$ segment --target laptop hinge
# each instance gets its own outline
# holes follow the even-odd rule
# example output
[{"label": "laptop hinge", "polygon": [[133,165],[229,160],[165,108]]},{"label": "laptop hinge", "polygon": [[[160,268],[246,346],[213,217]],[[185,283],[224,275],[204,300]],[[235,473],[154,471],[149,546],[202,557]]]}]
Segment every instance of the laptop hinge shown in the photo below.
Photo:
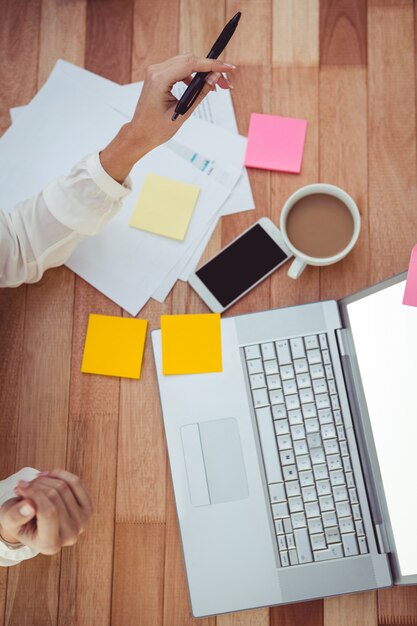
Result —
[{"label": "laptop hinge", "polygon": [[374,524],[375,529],[377,541],[379,548],[379,553],[389,553],[390,551],[388,539],[385,527],[383,524]]},{"label": "laptop hinge", "polygon": [[341,356],[345,356],[349,354],[348,350],[347,349],[348,342],[346,341],[347,331],[346,329],[336,329],[336,335],[339,347],[339,349]]}]

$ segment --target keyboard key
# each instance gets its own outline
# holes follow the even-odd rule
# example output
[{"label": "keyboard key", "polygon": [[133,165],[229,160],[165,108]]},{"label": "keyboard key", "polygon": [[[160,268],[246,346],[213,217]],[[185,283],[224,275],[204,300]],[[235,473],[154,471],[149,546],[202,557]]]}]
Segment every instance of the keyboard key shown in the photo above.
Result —
[{"label": "keyboard key", "polygon": [[339,410],[337,410],[333,412],[334,416],[334,420],[336,425],[338,425],[342,424],[342,420],[341,411]]},{"label": "keyboard key", "polygon": [[320,378],[318,379],[314,379],[313,382],[313,389],[315,394],[327,393],[328,390],[326,382],[324,378]]},{"label": "keyboard key", "polygon": [[310,374],[312,379],[323,378],[324,376],[324,369],[322,364],[316,364],[311,366],[310,370]]},{"label": "keyboard key", "polygon": [[288,552],[286,551],[281,551],[280,554],[281,565],[284,567],[289,566],[289,561]]},{"label": "keyboard key", "polygon": [[321,426],[322,425],[333,423],[333,415],[331,410],[329,409],[322,409],[318,411],[318,415]]},{"label": "keyboard key", "polygon": [[292,362],[292,359],[290,353],[288,340],[275,341],[275,345],[278,358],[279,364],[282,365],[288,364]]},{"label": "keyboard key", "polygon": [[274,518],[279,518],[288,517],[289,514],[288,507],[287,503],[274,503],[276,504],[272,504],[272,510]]},{"label": "keyboard key", "polygon": [[274,344],[271,342],[267,342],[269,343],[265,343],[261,344],[261,346],[262,356],[264,360],[273,359],[275,358],[275,353]]},{"label": "keyboard key", "polygon": [[329,495],[331,494],[331,490],[330,481],[328,480],[320,480],[316,483],[317,491],[319,495],[319,496],[324,495]]},{"label": "keyboard key", "polygon": [[336,526],[338,522],[337,519],[336,514],[333,510],[329,512],[324,512],[322,516],[323,524],[325,528],[333,526]]},{"label": "keyboard key", "polygon": [[346,488],[343,484],[339,486],[333,488],[333,492],[334,498],[336,502],[343,501],[347,499],[348,499],[348,493]]},{"label": "keyboard key", "polygon": [[304,389],[300,389],[299,393],[300,399],[302,404],[307,403],[309,403],[314,401],[314,395],[312,389],[309,387]]},{"label": "keyboard key", "polygon": [[331,405],[333,410],[337,410],[341,408],[340,407],[339,400],[337,395],[331,395]]},{"label": "keyboard key", "polygon": [[295,545],[294,536],[292,533],[286,535],[287,545],[289,549],[295,549]]},{"label": "keyboard key", "polygon": [[353,489],[349,489],[349,495],[351,504],[354,505],[358,503],[358,501],[357,492],[355,488],[351,488]]},{"label": "keyboard key", "polygon": [[322,359],[320,350],[316,349],[317,350],[307,350],[307,359],[310,366],[321,363]]},{"label": "keyboard key", "polygon": [[344,501],[340,502],[336,502],[336,508],[337,514],[339,518],[346,516],[350,516],[351,514],[351,510],[349,502],[346,501],[342,502]]},{"label": "keyboard key", "polygon": [[294,529],[298,528],[302,528],[306,526],[306,518],[304,512],[299,512],[301,513],[296,513],[291,515],[291,519],[292,523]]},{"label": "keyboard key", "polygon": [[317,500],[317,495],[316,490],[314,486],[310,486],[308,487],[304,487],[302,490],[303,499],[305,503],[309,502],[313,502]]},{"label": "keyboard key", "polygon": [[328,383],[328,389],[330,394],[332,395],[337,394],[337,392],[336,385],[334,380],[329,380]]},{"label": "keyboard key", "polygon": [[360,551],[361,554],[365,554],[368,553],[369,549],[368,548],[366,538],[363,536],[359,536],[361,537],[357,537],[358,542]]},{"label": "keyboard key", "polygon": [[289,379],[291,380],[287,380],[283,381],[283,391],[285,395],[287,395],[297,393],[297,385],[295,379]]},{"label": "keyboard key", "polygon": [[321,446],[317,448],[313,448],[311,451],[311,455],[312,463],[315,464],[320,464],[325,462],[325,457],[324,450]]},{"label": "keyboard key", "polygon": [[[276,534],[282,534],[284,531],[283,520],[281,519],[276,519],[275,522],[275,526]],[[283,519],[287,519],[289,518],[285,518]]]},{"label": "keyboard key", "polygon": [[315,478],[317,480],[328,478],[328,472],[327,468],[325,464],[320,464],[318,465],[313,465],[313,469]]},{"label": "keyboard key", "polygon": [[283,404],[284,402],[284,396],[282,390],[278,389],[274,390],[270,390],[269,393],[270,403],[273,404]]},{"label": "keyboard key", "polygon": [[284,485],[283,483],[278,483],[280,484],[273,484],[268,486],[269,490],[270,498],[271,503],[280,502],[286,502],[286,497]]},{"label": "keyboard key", "polygon": [[274,405],[270,408],[272,408],[272,415],[274,419],[275,420],[282,419],[287,417],[287,413],[286,408],[284,404],[279,404],[281,405]]},{"label": "keyboard key", "polygon": [[265,373],[268,375],[278,374],[279,373],[278,364],[275,358],[272,360],[264,361],[264,365]]},{"label": "keyboard key", "polygon": [[308,527],[310,534],[319,533],[323,532],[323,527],[321,518],[319,517],[315,517],[317,518],[309,518],[308,521]]},{"label": "keyboard key", "polygon": [[334,503],[333,498],[330,494],[325,496],[320,496],[319,499],[320,504],[320,508],[322,512],[330,511],[334,509]]},{"label": "keyboard key", "polygon": [[355,521],[360,520],[361,518],[360,506],[357,504],[353,504],[352,507],[353,517]]},{"label": "keyboard key", "polygon": [[308,371],[308,364],[306,358],[304,358],[300,359],[294,360],[294,368],[296,373],[299,374],[307,373]]},{"label": "keyboard key", "polygon": [[281,420],[275,420],[274,423],[276,435],[287,434],[289,433],[289,425],[288,420],[284,419],[279,419]]},{"label": "keyboard key", "polygon": [[252,389],[256,389],[261,388],[266,386],[265,375],[262,373],[258,374],[254,374],[250,375],[250,379],[251,387]]},{"label": "keyboard key", "polygon": [[330,439],[335,437],[336,436],[336,432],[335,427],[333,424],[326,424],[322,426],[321,430],[322,438],[325,439]]},{"label": "keyboard key", "polygon": [[288,418],[291,425],[303,423],[303,419],[302,414],[300,409],[294,409],[296,410],[292,410],[288,411]]},{"label": "keyboard key", "polygon": [[327,462],[328,464],[329,470],[337,470],[341,468],[342,466],[341,458],[338,454],[334,454],[332,455],[328,455],[327,458]]},{"label": "keyboard key", "polygon": [[316,517],[320,515],[320,510],[317,501],[315,502],[311,502],[305,503],[305,511],[307,518],[309,518]]},{"label": "keyboard key", "polygon": [[293,359],[297,359],[305,357],[305,352],[303,339],[301,338],[292,338],[294,339],[290,339],[290,344],[291,348],[292,356]]},{"label": "keyboard key", "polygon": [[327,548],[327,544],[326,543],[324,534],[316,534],[311,536],[311,543],[313,551]]},{"label": "keyboard key", "polygon": [[355,522],[355,526],[357,535],[360,536],[365,534],[364,529],[363,522],[359,520],[358,520],[356,521]]},{"label": "keyboard key", "polygon": [[263,369],[262,360],[260,359],[253,359],[247,361],[248,370],[249,374],[263,373]]},{"label": "keyboard key", "polygon": [[307,419],[305,420],[305,424],[306,432],[309,433],[314,433],[319,432],[319,423],[317,418],[310,418],[312,419]]},{"label": "keyboard key", "polygon": [[292,410],[300,408],[300,404],[298,395],[289,395],[285,398],[287,409],[288,410]]},{"label": "keyboard key", "polygon": [[309,350],[319,348],[319,342],[317,336],[318,335],[312,335],[304,338],[306,349]]},{"label": "keyboard key", "polygon": [[282,380],[286,380],[295,378],[294,370],[292,365],[285,365],[280,367],[280,372],[281,378]]},{"label": "keyboard key", "polygon": [[311,386],[311,379],[309,374],[307,373],[298,373],[296,377],[297,383],[299,389],[310,388]]},{"label": "keyboard key", "polygon": [[342,540],[343,538],[343,533],[347,533],[354,532],[355,529],[353,519],[350,517],[344,517],[339,520],[339,527],[342,534]]},{"label": "keyboard key", "polygon": [[346,473],[347,473],[346,476],[352,476],[352,484],[349,484],[348,478],[347,477],[347,482],[348,486],[354,486],[353,477],[354,476],[350,473],[352,470],[350,459],[348,456],[344,456],[346,457],[343,457],[343,466]]},{"label": "keyboard key", "polygon": [[330,406],[330,402],[328,394],[321,394],[316,396],[316,404],[318,409],[329,408]]},{"label": "keyboard key", "polygon": [[327,549],[318,551],[314,553],[314,558],[315,562],[320,562],[344,557],[342,546],[342,544],[335,544]]},{"label": "keyboard key", "polygon": [[324,365],[332,363],[331,362],[330,355],[328,350],[323,350],[322,352],[323,360]]},{"label": "keyboard key", "polygon": [[261,357],[261,354],[259,345],[252,345],[250,346],[246,346],[245,349],[246,360],[252,359],[256,359]]},{"label": "keyboard key", "polygon": [[343,456],[347,456],[349,455],[348,446],[346,441],[340,441],[340,447],[341,455]]},{"label": "keyboard key", "polygon": [[280,452],[280,457],[282,466],[292,465],[295,461],[294,453],[292,449]]},{"label": "keyboard key", "polygon": [[343,485],[344,485],[344,473],[340,470],[336,470],[334,471],[330,471],[330,478],[332,486]]},{"label": "keyboard key", "polygon": [[283,519],[283,523],[285,535],[292,532],[292,527],[291,518],[289,517],[287,517]]},{"label": "keyboard key", "polygon": [[276,375],[271,375],[266,377],[268,389],[270,390],[279,389],[281,386],[281,382],[280,378],[278,374],[274,374]]},{"label": "keyboard key", "polygon": [[313,474],[311,470],[306,470],[308,471],[304,471],[300,472],[299,476],[300,482],[302,486],[309,486],[313,484],[314,484]]},{"label": "keyboard key", "polygon": [[294,535],[296,546],[298,558],[300,563],[307,563],[313,561],[309,538],[307,530],[302,528],[296,528],[294,531]]},{"label": "keyboard key", "polygon": [[318,447],[321,447],[322,443],[322,441],[319,433],[311,433],[307,435],[307,441],[310,449]]},{"label": "keyboard key", "polygon": [[308,448],[307,443],[305,439],[301,439],[303,440],[293,440],[294,451],[296,455],[304,454],[308,452]]},{"label": "keyboard key", "polygon": [[317,413],[315,404],[310,403],[308,404],[303,404],[302,407],[302,411],[305,419],[311,418],[317,416]]},{"label": "keyboard key", "polygon": [[311,468],[311,464],[310,457],[307,455],[301,455],[296,458],[298,470],[301,471],[306,470],[310,470]]},{"label": "keyboard key", "polygon": [[327,349],[328,345],[327,342],[327,338],[325,333],[321,333],[320,335],[319,333],[319,338],[320,346],[322,350]]},{"label": "keyboard key", "polygon": [[291,565],[296,565],[299,563],[297,553],[295,549],[292,549],[288,551],[290,562]]},{"label": "keyboard key", "polygon": [[297,481],[289,481],[285,483],[285,485],[288,498],[289,497],[297,496],[301,495],[301,491],[299,482]]},{"label": "keyboard key", "polygon": [[264,406],[269,406],[269,402],[268,393],[265,387],[264,389],[254,389],[252,392],[253,397],[253,401],[255,408],[266,407]]},{"label": "keyboard key", "polygon": [[285,481],[287,481],[297,479],[298,475],[298,473],[295,465],[291,465],[283,467],[283,473]]},{"label": "keyboard key", "polygon": [[305,439],[305,430],[303,425],[301,424],[297,424],[293,426],[291,426],[291,433],[293,440],[293,441],[301,439]]},{"label": "keyboard key", "polygon": [[291,449],[292,447],[292,441],[290,436],[289,434],[287,435],[281,435],[277,437],[278,447],[279,450],[284,450]]},{"label": "keyboard key", "polygon": [[277,538],[278,547],[280,551],[282,550],[286,550],[287,546],[285,535],[278,535]]},{"label": "keyboard key", "polygon": [[327,380],[333,379],[334,377],[332,366],[330,364],[326,364],[328,365],[325,365],[325,371]]},{"label": "keyboard key", "polygon": [[338,543],[342,540],[341,539],[340,533],[338,527],[330,527],[325,529],[325,534],[326,540],[328,544],[334,543]]},{"label": "keyboard key", "polygon": [[304,509],[303,501],[301,497],[292,497],[288,499],[288,502],[290,513],[294,513],[303,511]]},{"label": "keyboard key", "polygon": [[257,409],[256,414],[259,433],[265,467],[268,483],[273,483],[282,482],[282,475],[280,465],[278,459],[278,453],[276,440],[271,412],[269,407],[264,407],[266,408]]},{"label": "keyboard key", "polygon": [[338,443],[336,439],[331,439],[333,440],[325,440],[323,443],[326,455],[329,455],[334,454],[339,452],[339,450]]},{"label": "keyboard key", "polygon": [[353,556],[359,554],[358,546],[355,534],[346,534],[342,536],[342,540],[344,552],[346,556]]},{"label": "keyboard key", "polygon": [[344,427],[343,425],[339,425],[336,427],[339,441],[342,441],[346,439],[345,434]]}]

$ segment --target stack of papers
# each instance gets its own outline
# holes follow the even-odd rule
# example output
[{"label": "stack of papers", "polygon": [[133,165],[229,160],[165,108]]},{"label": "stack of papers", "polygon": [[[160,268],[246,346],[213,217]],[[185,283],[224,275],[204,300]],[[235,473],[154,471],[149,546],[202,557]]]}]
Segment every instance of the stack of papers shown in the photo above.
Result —
[{"label": "stack of papers", "polygon": [[[97,235],[83,240],[67,263],[68,267],[132,315],[136,315],[151,297],[161,301],[165,299],[178,278],[186,280],[195,267],[220,216],[254,208],[254,202],[244,162],[246,139],[238,134],[229,90],[219,90],[209,95],[170,141],[149,153],[136,164],[131,174],[133,192],[125,199],[122,211]],[[69,63],[59,60],[46,83],[28,105],[11,109],[12,125],[0,140],[0,206],[9,211],[20,201],[35,195],[56,177],[68,174],[72,167],[87,154],[103,149],[133,115],[143,83],[122,86]],[[152,206],[156,180],[163,182],[158,192],[170,196],[165,185],[177,185],[178,198],[187,191],[188,205],[181,207],[181,228],[166,223],[163,211],[156,217],[137,212],[137,207]],[[181,85],[175,85],[175,95],[180,96]],[[174,210],[180,211],[176,204]]]}]

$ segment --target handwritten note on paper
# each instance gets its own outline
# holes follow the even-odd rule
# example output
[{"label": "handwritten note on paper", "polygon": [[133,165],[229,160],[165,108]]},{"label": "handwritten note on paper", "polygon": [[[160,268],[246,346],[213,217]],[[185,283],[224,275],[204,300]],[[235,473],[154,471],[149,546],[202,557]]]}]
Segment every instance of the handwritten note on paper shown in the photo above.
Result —
[{"label": "handwritten note on paper", "polygon": [[85,373],[89,373],[138,379],[140,378],[147,326],[148,322],[145,320],[90,314],[83,356],[81,371]]},{"label": "handwritten note on paper", "polygon": [[192,314],[188,315],[167,315],[161,316],[162,356],[162,367],[164,375],[205,373],[222,371],[221,328],[219,314]]},{"label": "handwritten note on paper", "polygon": [[404,296],[403,300],[403,304],[412,306],[417,307],[417,243],[413,248],[411,254],[406,284]]},{"label": "handwritten note on paper", "polygon": [[129,224],[136,228],[182,241],[186,234],[200,190],[198,186],[149,173],[146,177]]},{"label": "handwritten note on paper", "polygon": [[307,121],[303,119],[291,118],[271,115],[251,113],[247,146],[244,164],[249,167],[293,173],[300,173],[307,126]]}]

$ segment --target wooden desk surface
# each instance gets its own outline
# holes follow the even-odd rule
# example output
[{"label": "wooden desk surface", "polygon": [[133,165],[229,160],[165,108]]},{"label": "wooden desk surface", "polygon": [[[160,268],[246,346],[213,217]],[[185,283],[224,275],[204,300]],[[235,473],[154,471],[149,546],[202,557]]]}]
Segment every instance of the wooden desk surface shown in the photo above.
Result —
[{"label": "wooden desk surface", "polygon": [[[240,132],[246,134],[250,111],[305,117],[309,123],[301,175],[297,176],[251,170],[250,175],[257,211],[223,218],[208,247],[211,255],[261,215],[277,220],[284,201],[293,190],[307,183],[323,181],[342,186],[356,199],[363,218],[360,242],[346,260],[331,268],[307,270],[296,283],[280,270],[227,313],[233,314],[342,296],[406,268],[412,244],[417,241],[416,87],[416,52],[417,8],[410,0],[254,0],[0,0],[0,127],[3,132],[10,123],[8,108],[27,103],[46,78],[59,56],[121,83],[142,79],[147,65],[188,50],[204,56],[228,17],[241,9],[243,16],[238,32],[227,49],[226,59],[238,65],[233,96]],[[140,382],[80,374],[80,365],[88,313],[125,315],[120,308],[65,268],[50,270],[38,284],[0,292],[0,476],[5,476],[27,464],[39,468],[65,467],[83,477],[93,494],[96,514],[78,545],[52,557],[40,557],[11,569],[0,568],[0,623],[9,625],[116,626],[317,626],[417,624],[417,591],[413,588],[386,590],[199,620],[191,619],[149,339]],[[151,301],[139,314],[157,328],[160,313],[204,312],[205,307],[184,283],[178,283],[164,305]]]}]

